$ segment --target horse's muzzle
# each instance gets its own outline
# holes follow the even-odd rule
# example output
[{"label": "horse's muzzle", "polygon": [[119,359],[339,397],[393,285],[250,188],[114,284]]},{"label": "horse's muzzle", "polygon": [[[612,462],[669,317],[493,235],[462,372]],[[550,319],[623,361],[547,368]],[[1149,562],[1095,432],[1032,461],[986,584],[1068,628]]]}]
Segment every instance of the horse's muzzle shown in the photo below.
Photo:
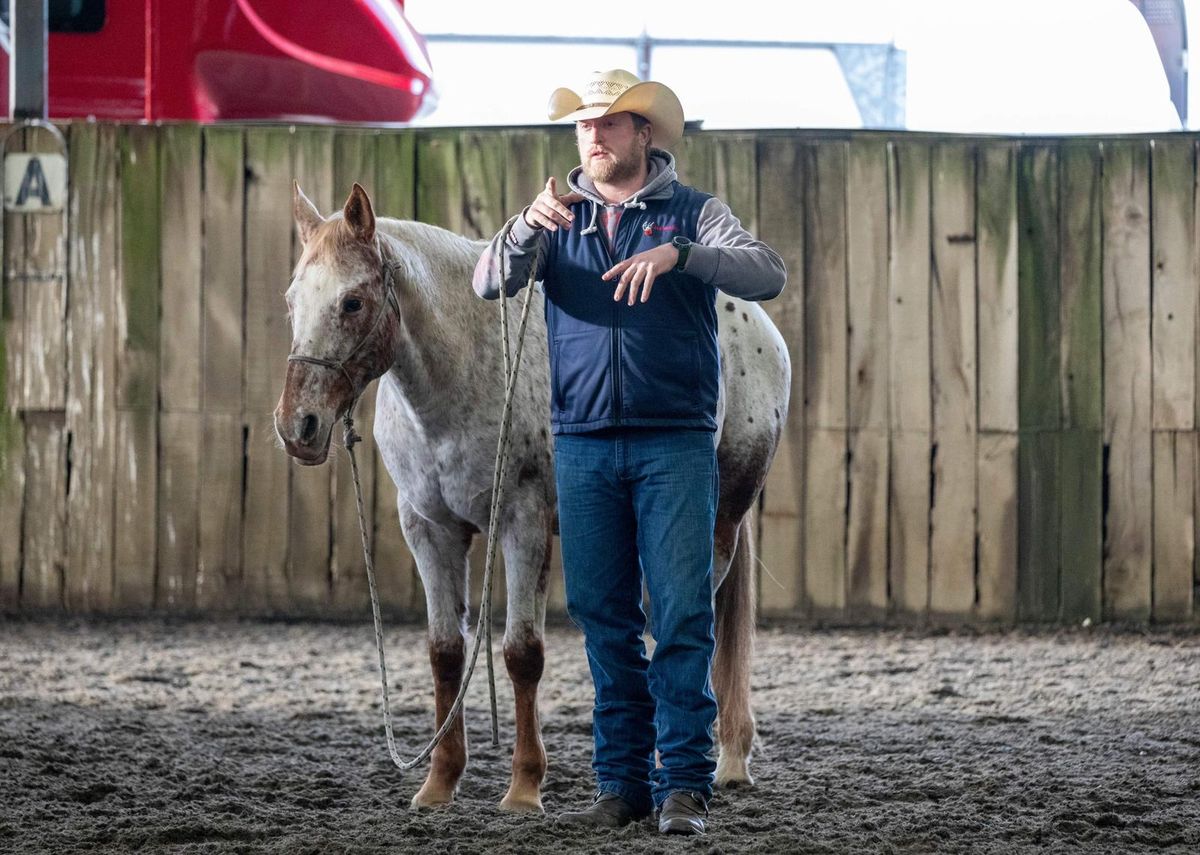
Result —
[{"label": "horse's muzzle", "polygon": [[327,458],[331,436],[331,425],[323,424],[323,420],[314,413],[299,411],[288,414],[281,406],[276,409],[274,416],[275,429],[288,454],[302,465],[312,466],[324,463]]}]

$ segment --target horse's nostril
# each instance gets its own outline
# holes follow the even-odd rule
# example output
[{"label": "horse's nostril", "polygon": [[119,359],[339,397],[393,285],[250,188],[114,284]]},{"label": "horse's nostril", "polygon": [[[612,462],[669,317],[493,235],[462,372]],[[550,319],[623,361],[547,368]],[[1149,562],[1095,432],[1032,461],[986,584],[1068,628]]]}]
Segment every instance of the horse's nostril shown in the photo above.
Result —
[{"label": "horse's nostril", "polygon": [[303,417],[300,440],[307,444],[315,437],[318,426],[318,421],[315,415],[309,414]]}]

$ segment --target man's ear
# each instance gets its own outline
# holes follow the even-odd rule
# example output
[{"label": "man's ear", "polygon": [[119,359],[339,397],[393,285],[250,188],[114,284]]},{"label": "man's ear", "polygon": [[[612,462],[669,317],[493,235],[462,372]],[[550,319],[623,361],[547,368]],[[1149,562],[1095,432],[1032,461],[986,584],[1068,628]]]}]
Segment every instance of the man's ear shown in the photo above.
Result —
[{"label": "man's ear", "polygon": [[300,238],[303,244],[307,244],[319,225],[321,225],[324,221],[319,212],[310,200],[306,197],[297,181],[294,181],[293,206],[294,218],[297,225]]}]

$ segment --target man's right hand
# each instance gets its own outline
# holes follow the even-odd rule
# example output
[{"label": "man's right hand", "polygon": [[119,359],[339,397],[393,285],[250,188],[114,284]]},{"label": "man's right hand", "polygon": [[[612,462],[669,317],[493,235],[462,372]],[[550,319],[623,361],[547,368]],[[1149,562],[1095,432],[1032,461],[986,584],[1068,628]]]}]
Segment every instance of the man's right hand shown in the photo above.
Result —
[{"label": "man's right hand", "polygon": [[574,217],[568,207],[584,198],[581,194],[574,192],[559,196],[556,191],[556,178],[549,177],[544,189],[534,200],[523,216],[527,224],[536,228],[544,228],[555,232],[559,226],[570,229]]}]

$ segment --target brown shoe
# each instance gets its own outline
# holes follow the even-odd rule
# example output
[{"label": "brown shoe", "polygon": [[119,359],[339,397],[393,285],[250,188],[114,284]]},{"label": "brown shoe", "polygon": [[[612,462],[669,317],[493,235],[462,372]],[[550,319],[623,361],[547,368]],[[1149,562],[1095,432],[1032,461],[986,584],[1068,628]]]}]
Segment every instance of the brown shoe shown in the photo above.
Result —
[{"label": "brown shoe", "polygon": [[696,793],[677,791],[668,795],[660,810],[658,820],[659,831],[665,834],[700,835],[705,834],[705,819],[708,814],[706,801]]},{"label": "brown shoe", "polygon": [[558,816],[557,823],[562,825],[585,826],[600,828],[616,828],[624,826],[640,817],[634,807],[619,795],[607,792],[598,792],[590,806],[580,811],[564,812]]}]

